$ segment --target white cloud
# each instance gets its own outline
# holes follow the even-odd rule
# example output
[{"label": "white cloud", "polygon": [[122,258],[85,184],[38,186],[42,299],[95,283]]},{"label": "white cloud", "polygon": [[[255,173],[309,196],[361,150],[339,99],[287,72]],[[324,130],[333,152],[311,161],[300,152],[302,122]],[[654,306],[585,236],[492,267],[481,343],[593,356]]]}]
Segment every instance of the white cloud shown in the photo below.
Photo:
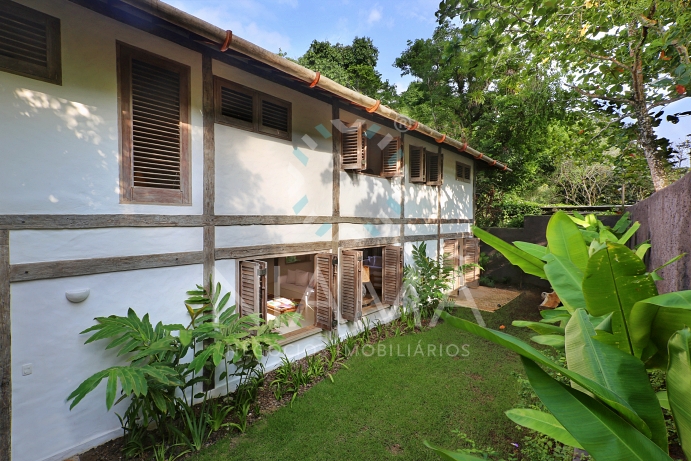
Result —
[{"label": "white cloud", "polygon": [[369,14],[367,21],[369,25],[372,25],[377,22],[381,20],[382,16],[382,13],[381,8],[376,8],[372,9]]}]

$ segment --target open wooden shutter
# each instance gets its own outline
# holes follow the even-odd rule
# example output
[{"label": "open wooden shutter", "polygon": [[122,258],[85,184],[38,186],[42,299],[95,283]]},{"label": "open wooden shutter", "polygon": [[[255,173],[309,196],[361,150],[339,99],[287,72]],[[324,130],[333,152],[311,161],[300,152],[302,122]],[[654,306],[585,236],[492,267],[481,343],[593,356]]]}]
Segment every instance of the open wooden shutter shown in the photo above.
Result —
[{"label": "open wooden shutter", "polygon": [[363,256],[362,251],[354,250],[345,250],[341,252],[339,263],[341,274],[341,291],[340,302],[341,316],[345,319],[351,321],[358,321],[362,316],[362,276]]},{"label": "open wooden shutter", "polygon": [[450,267],[455,270],[452,281],[452,289],[457,289],[460,285],[460,278],[458,272],[458,268],[460,264],[460,244],[458,240],[452,239],[445,239],[443,244],[444,262],[445,267]]},{"label": "open wooden shutter", "polygon": [[442,185],[443,181],[443,154],[437,153],[427,153],[426,157],[427,161],[427,180],[426,184],[434,186],[438,185]]},{"label": "open wooden shutter", "polygon": [[[479,264],[479,259],[480,248],[479,244],[480,240],[476,238],[462,238],[463,246],[463,264]],[[466,269],[464,273],[464,282],[466,286],[474,287],[479,285],[479,267],[472,267]]]},{"label": "open wooden shutter", "polygon": [[367,140],[365,135],[366,125],[362,121],[357,121],[350,125],[341,135],[342,144],[341,155],[341,168],[348,170],[359,170],[366,169],[367,145]]},{"label": "open wooden shutter", "polygon": [[382,294],[383,302],[390,305],[396,305],[400,303],[399,296],[403,280],[403,246],[387,246],[383,248],[382,277]]},{"label": "open wooden shutter", "polygon": [[267,291],[267,263],[263,261],[240,261],[239,266],[238,301],[237,304],[239,305],[238,312],[240,316],[248,315],[256,313],[260,314],[262,318],[266,319]]},{"label": "open wooden shutter", "polygon": [[315,296],[315,310],[316,318],[315,325],[324,330],[331,330],[333,327],[334,289],[335,285],[334,255],[330,253],[320,253],[315,256],[315,273],[316,277]]},{"label": "open wooden shutter", "polygon": [[424,183],[426,179],[426,170],[425,172],[426,164],[425,159],[426,153],[426,149],[422,147],[410,146],[409,153],[410,183]]},{"label": "open wooden shutter", "polygon": [[403,155],[401,139],[400,136],[392,139],[386,147],[382,151],[382,170],[381,177],[394,177],[401,176],[403,171],[402,165],[403,163]]}]

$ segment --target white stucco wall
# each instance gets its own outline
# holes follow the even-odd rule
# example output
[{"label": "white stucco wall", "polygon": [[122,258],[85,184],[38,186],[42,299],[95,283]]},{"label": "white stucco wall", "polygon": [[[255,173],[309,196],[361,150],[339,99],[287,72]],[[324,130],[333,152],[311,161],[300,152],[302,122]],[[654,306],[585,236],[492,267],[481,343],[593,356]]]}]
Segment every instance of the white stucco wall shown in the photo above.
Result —
[{"label": "white stucco wall", "polygon": [[[202,172],[201,55],[172,43],[112,20],[65,0],[18,0],[23,4],[61,19],[63,85],[59,86],[0,71],[0,137],[3,143],[0,173],[0,213],[38,213],[61,214],[125,213],[202,214]],[[119,156],[118,101],[116,67],[116,41],[121,41],[191,66],[192,184],[192,206],[126,205],[119,203]]]},{"label": "white stucco wall", "polygon": [[331,133],[331,105],[272,82],[260,78],[215,60],[213,66],[215,75],[274,96],[292,103],[292,141],[285,140],[224,125],[215,124],[216,160],[216,214],[300,215],[304,216],[331,215],[332,201],[332,137],[326,137],[316,129],[320,124]]},{"label": "white stucco wall", "polygon": [[331,226],[319,224],[296,224],[294,225],[277,225],[267,226],[263,225],[241,226],[228,226],[216,227],[216,248],[247,246],[277,244],[284,243],[302,243],[324,241],[331,241]]},{"label": "white stucco wall", "polygon": [[456,179],[456,162],[460,162],[471,167],[471,181],[473,181],[474,175],[474,161],[466,156],[443,148],[444,160],[444,182],[441,189],[441,218],[458,218],[471,219],[473,216],[473,183],[464,182]]},{"label": "white stucco wall", "polygon": [[[11,286],[13,412],[12,435],[13,461],[61,460],[123,434],[115,412],[123,413],[126,403],[120,404],[108,413],[105,404],[105,382],[70,411],[65,399],[82,381],[98,371],[118,363],[113,351],[104,351],[107,340],[84,345],[88,335],[79,335],[81,331],[93,325],[96,316],[125,315],[130,306],[141,316],[148,312],[152,322],[185,323],[189,318],[183,303],[185,292],[202,280],[202,265],[195,265],[16,283]],[[76,288],[90,288],[90,295],[86,301],[77,304],[70,303],[65,297],[65,292]],[[24,364],[31,364],[34,372],[26,377],[21,374]]]},{"label": "white stucco wall", "polygon": [[339,240],[360,239],[378,238],[389,237],[396,237],[400,236],[400,226],[397,224],[353,224],[345,223],[339,225]]},{"label": "white stucco wall", "polygon": [[[438,145],[434,143],[426,142],[416,137],[410,136],[405,136],[404,139],[406,160],[405,158],[406,169],[405,176],[406,181],[405,188],[405,205],[404,210],[406,218],[435,218],[438,216],[437,202],[437,187],[414,183],[410,183],[410,146],[425,147],[428,152],[436,153],[438,150]],[[410,231],[417,232],[416,228]],[[433,233],[436,233],[436,227]]]}]

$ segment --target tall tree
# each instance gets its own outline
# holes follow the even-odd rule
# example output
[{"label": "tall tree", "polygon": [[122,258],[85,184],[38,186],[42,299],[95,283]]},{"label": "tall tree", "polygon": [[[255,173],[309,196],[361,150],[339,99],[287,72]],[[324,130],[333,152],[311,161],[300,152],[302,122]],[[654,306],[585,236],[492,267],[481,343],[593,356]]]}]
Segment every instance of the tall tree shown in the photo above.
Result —
[{"label": "tall tree", "polygon": [[609,114],[611,126],[629,116],[636,120],[637,141],[644,153],[655,189],[662,189],[669,181],[669,150],[660,145],[653,130],[662,107],[689,96],[691,88],[691,64],[688,50],[691,37],[691,0],[542,0],[442,0],[438,14],[441,21],[447,18],[459,18],[462,24],[461,37],[468,42],[482,38],[488,45],[486,56],[478,57],[479,61],[500,54],[504,48],[518,46],[567,72],[567,86],[590,103],[588,107]]}]

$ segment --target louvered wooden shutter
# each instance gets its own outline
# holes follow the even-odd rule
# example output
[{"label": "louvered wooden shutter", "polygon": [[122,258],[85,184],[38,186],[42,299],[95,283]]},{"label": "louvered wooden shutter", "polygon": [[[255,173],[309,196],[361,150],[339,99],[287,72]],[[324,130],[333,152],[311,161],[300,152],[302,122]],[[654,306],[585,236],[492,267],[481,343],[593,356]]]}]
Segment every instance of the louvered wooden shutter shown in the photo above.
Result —
[{"label": "louvered wooden shutter", "polygon": [[122,122],[122,159],[123,197],[124,201],[185,204],[190,203],[189,130],[189,105],[190,93],[189,82],[190,68],[152,54],[119,45]]},{"label": "louvered wooden shutter", "polygon": [[[463,260],[464,264],[479,264],[479,255],[480,251],[479,244],[480,240],[476,238],[463,238]],[[479,268],[475,267],[471,267],[466,269],[464,273],[464,282],[466,286],[473,287],[479,285]]]},{"label": "louvered wooden shutter", "polygon": [[354,250],[345,250],[341,252],[339,263],[341,274],[341,290],[340,303],[341,315],[344,319],[352,321],[358,321],[362,316],[362,276],[363,256],[362,251]]},{"label": "louvered wooden shutter", "polygon": [[464,178],[467,182],[471,182],[471,167],[468,165],[466,165],[464,171]]},{"label": "louvered wooden shutter", "polygon": [[401,139],[400,136],[392,139],[386,147],[382,151],[382,171],[381,175],[384,177],[394,177],[401,176],[403,171],[402,165],[403,161],[403,155]]},{"label": "louvered wooden shutter", "polygon": [[315,313],[316,318],[315,325],[324,330],[331,330],[333,326],[334,291],[335,285],[335,273],[333,261],[335,256],[330,253],[320,253],[315,256],[315,273],[316,277],[315,292]]},{"label": "louvered wooden shutter", "polygon": [[443,248],[444,258],[445,258],[444,263],[446,267],[450,267],[454,269],[454,273],[452,281],[452,289],[456,289],[460,287],[460,274],[457,272],[460,265],[460,241],[453,239],[445,239]]},{"label": "louvered wooden shutter", "polygon": [[426,155],[426,149],[422,147],[410,146],[409,155],[410,183],[424,183],[426,178],[426,163],[425,159]]},{"label": "louvered wooden shutter", "polygon": [[456,179],[465,182],[470,182],[471,176],[471,167],[461,162],[456,162]]},{"label": "louvered wooden shutter", "polygon": [[289,139],[292,137],[291,118],[291,103],[264,95],[260,95],[261,102],[260,107],[259,123],[258,130],[264,133],[283,138]]},{"label": "louvered wooden shutter", "polygon": [[341,134],[342,145],[341,152],[341,165],[342,169],[351,170],[361,170],[366,169],[367,141],[365,134],[366,126],[363,122],[357,121],[346,127],[348,128]]},{"label": "louvered wooden shutter", "polygon": [[443,184],[443,154],[437,153],[427,153],[427,180],[426,184],[435,186]]},{"label": "louvered wooden shutter", "polygon": [[256,102],[257,98],[256,94],[252,89],[215,77],[214,81],[215,89],[215,100],[216,122],[253,131],[255,130],[255,124],[258,110]]},{"label": "louvered wooden shutter", "polygon": [[399,297],[402,286],[403,278],[403,246],[387,246],[383,248],[382,275],[382,294],[383,302],[390,305],[398,305],[400,301]]},{"label": "louvered wooden shutter", "polygon": [[61,53],[60,20],[14,2],[8,1],[0,1],[0,69],[8,72],[57,84],[61,84]]},{"label": "louvered wooden shutter", "polygon": [[237,288],[238,298],[237,303],[239,307],[237,311],[242,316],[253,314],[260,314],[266,320],[267,286],[267,263],[263,261],[241,261],[239,265],[238,290]]}]

